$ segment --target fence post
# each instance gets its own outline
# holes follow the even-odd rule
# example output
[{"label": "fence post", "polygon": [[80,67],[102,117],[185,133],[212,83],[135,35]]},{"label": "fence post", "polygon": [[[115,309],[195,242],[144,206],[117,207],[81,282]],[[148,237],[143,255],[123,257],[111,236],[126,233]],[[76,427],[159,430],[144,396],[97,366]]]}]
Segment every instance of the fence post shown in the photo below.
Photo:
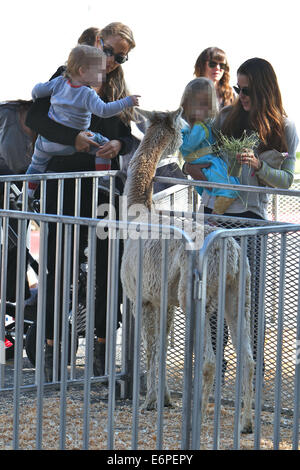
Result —
[{"label": "fence post", "polygon": [[16,326],[15,339],[14,362],[14,391],[13,395],[14,411],[13,436],[13,448],[18,450],[19,438],[19,422],[20,400],[20,390],[22,374],[23,353],[24,309],[25,280],[26,250],[26,236],[27,220],[18,220],[18,235],[17,258],[16,298]]},{"label": "fence post", "polygon": [[190,449],[191,443],[191,426],[192,418],[191,414],[192,408],[193,386],[193,380],[192,376],[193,370],[193,351],[194,347],[195,319],[199,316],[200,302],[200,298],[198,298],[200,277],[196,268],[194,268],[195,258],[195,253],[190,251],[187,252],[189,258],[188,265],[188,273],[186,298],[185,345],[183,380],[182,413],[183,417],[181,431],[182,436],[181,441],[181,449],[183,450]]}]

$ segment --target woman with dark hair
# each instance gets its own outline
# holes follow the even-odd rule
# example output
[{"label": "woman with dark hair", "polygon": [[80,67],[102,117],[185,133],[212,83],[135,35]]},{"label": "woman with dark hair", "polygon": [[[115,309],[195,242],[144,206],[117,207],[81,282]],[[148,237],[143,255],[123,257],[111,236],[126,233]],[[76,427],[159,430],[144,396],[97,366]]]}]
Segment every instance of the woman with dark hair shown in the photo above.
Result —
[{"label": "woman with dark hair", "polygon": [[[244,131],[248,133],[257,132],[260,141],[258,147],[253,151],[245,151],[236,157],[242,165],[242,171],[240,179],[241,184],[246,185],[258,186],[265,185],[277,188],[289,188],[293,181],[294,169],[296,157],[296,151],[299,141],[295,124],[288,119],[283,107],[280,90],[274,70],[270,63],[263,59],[254,58],[248,60],[241,65],[237,72],[237,84],[235,90],[239,97],[235,104],[221,110],[216,121],[216,126],[225,136],[237,138],[241,137]],[[227,213],[235,216],[267,219],[267,207],[268,199],[266,194],[240,191],[240,197],[230,207]],[[264,161],[262,155],[266,150],[283,153],[288,153],[282,164],[280,169],[273,168]],[[205,179],[200,168],[195,165],[185,164],[185,171],[195,179]],[[204,193],[203,205],[210,211],[213,207],[213,201]]]},{"label": "woman with dark hair", "polygon": [[[294,176],[294,169],[296,158],[296,152],[299,141],[295,124],[289,120],[283,107],[280,90],[275,72],[271,64],[266,60],[259,58],[252,58],[243,63],[237,70],[237,84],[234,88],[239,98],[234,105],[221,109],[216,122],[216,126],[225,135],[229,137],[240,138],[244,132],[248,134],[255,132],[259,135],[259,145],[252,151],[246,149],[235,157],[242,165],[242,172],[239,180],[242,185],[263,186],[288,189],[292,184]],[[240,191],[240,197],[233,202],[224,215],[244,218],[267,219],[268,194]],[[287,157],[283,161],[279,169],[271,167],[263,158],[266,151],[275,155],[287,153]],[[197,165],[185,164],[185,171],[195,179],[205,180],[201,167]],[[252,277],[257,294],[259,285],[259,256],[254,256],[255,266],[251,265]],[[214,200],[204,191],[202,200],[205,213],[211,213],[214,206]],[[253,239],[248,249],[259,251],[261,241]],[[254,295],[253,304],[253,318],[257,317],[258,297]],[[256,356],[256,325],[254,325],[254,356]],[[216,332],[212,330],[214,337]]]},{"label": "woman with dark hair", "polygon": [[[106,102],[114,101],[128,95],[122,66],[128,59],[129,52],[135,47],[135,43],[132,32],[129,27],[119,22],[115,22],[108,25],[100,31],[95,28],[89,28],[79,37],[79,42],[100,47],[106,55],[106,81],[100,88],[96,90],[101,99]],[[29,112],[26,124],[46,139],[66,145],[75,145],[78,152],[71,156],[53,156],[47,170],[58,173],[95,170],[95,156],[85,153],[93,142],[89,139],[88,132],[84,132],[64,126],[55,122],[48,117],[49,101],[48,97],[36,100]],[[119,155],[130,153],[133,143],[133,137],[131,133],[130,121],[134,119],[134,112],[130,110],[125,110],[118,115],[108,118],[102,118],[92,115],[90,130],[101,134],[110,139],[97,152],[97,156],[111,160],[111,166],[113,170],[119,169]],[[106,310],[108,240],[97,239],[95,318],[94,375],[103,375],[105,362]],[[54,299],[56,226],[49,227],[48,250],[46,329],[45,373],[47,382],[52,380],[53,351],[53,321]],[[92,203],[92,179],[82,179],[81,217],[91,217]],[[74,180],[66,180],[64,188],[64,203],[63,214],[68,215],[74,215]],[[47,213],[55,214],[57,210],[56,205],[57,184],[49,181],[47,185]],[[86,244],[86,230],[82,229],[80,239],[80,253],[83,257]],[[108,192],[101,192],[98,203],[108,203],[109,197]],[[60,67],[53,78],[59,75],[64,71],[65,67]],[[119,299],[121,300],[121,293],[119,288]],[[121,317],[119,312],[119,322]]]},{"label": "woman with dark hair", "polygon": [[229,66],[225,52],[223,50],[216,47],[209,47],[201,52],[195,63],[194,75],[197,77],[205,77],[213,81],[215,87],[220,108],[233,104],[235,100],[234,92],[229,83],[230,79]]}]

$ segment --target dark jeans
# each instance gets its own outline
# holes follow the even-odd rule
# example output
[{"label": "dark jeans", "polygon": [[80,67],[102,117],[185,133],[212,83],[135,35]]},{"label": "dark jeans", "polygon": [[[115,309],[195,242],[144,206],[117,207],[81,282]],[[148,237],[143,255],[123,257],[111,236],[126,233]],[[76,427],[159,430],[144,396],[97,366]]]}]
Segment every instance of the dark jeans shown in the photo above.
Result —
[{"label": "dark jeans", "polygon": [[[97,238],[96,247],[96,284],[95,307],[95,332],[98,337],[105,338],[106,334],[106,311],[107,289],[108,249],[108,239],[102,240]],[[49,224],[48,247],[47,301],[46,316],[46,339],[53,339],[54,298],[55,274],[56,232],[56,224]],[[85,155],[83,162],[79,153],[77,158],[72,161],[71,157],[58,157],[52,159],[50,168],[60,172],[90,170],[94,170],[94,158]],[[81,194],[80,217],[91,217],[92,203],[92,178],[83,178],[81,185]],[[64,185],[64,196],[63,215],[74,215],[75,183],[73,179],[66,179]],[[57,181],[48,181],[47,186],[47,213],[56,213],[57,201]],[[87,227],[81,227],[80,231],[79,252],[80,263],[86,261],[84,251],[87,246]],[[105,192],[99,192],[99,198],[98,203],[107,203],[109,200],[109,195]],[[119,281],[119,308],[122,298],[121,284]],[[61,273],[63,273],[63,251],[61,257]],[[116,196],[116,214],[118,214],[118,199]],[[120,307],[118,310],[118,321],[121,321]],[[120,260],[122,255],[122,247],[120,243]],[[62,297],[63,278],[60,292]]]}]

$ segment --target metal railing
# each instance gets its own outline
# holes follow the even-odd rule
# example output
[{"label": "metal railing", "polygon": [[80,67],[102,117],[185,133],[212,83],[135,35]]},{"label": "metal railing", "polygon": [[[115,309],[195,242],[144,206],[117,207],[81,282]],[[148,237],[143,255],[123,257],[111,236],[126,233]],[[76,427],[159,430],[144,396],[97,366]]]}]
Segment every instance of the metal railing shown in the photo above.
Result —
[{"label": "metal railing", "polygon": [[[149,226],[134,222],[116,222],[110,219],[100,222],[96,218],[98,203],[98,173],[61,174],[41,176],[41,210],[40,214],[26,212],[26,183],[23,188],[24,200],[22,213],[9,210],[10,177],[0,178],[5,184],[3,209],[0,214],[2,223],[1,254],[1,282],[0,341],[4,340],[4,327],[6,295],[5,274],[7,267],[9,224],[12,219],[18,221],[17,242],[16,315],[15,351],[12,381],[7,378],[7,365],[0,363],[0,391],[2,397],[9,397],[13,402],[12,412],[13,426],[10,444],[15,449],[22,448],[22,403],[26,403],[26,394],[34,392],[36,399],[36,415],[35,448],[46,447],[43,431],[45,392],[59,387],[60,418],[58,448],[66,449],[68,393],[72,387],[82,389],[83,416],[81,448],[89,448],[91,439],[91,413],[106,429],[106,448],[118,448],[116,413],[118,405],[117,384],[120,384],[121,398],[132,398],[130,417],[132,423],[127,429],[132,449],[140,448],[139,439],[141,377],[145,369],[141,339],[141,319],[144,240],[136,240],[140,245],[140,255],[137,270],[137,303],[139,307],[134,320],[126,298],[123,299],[121,354],[117,341],[116,314],[117,275],[119,268],[119,245],[122,232],[132,226],[135,231],[149,230]],[[298,448],[299,366],[295,361],[296,353],[295,342],[300,340],[298,303],[299,293],[299,225],[248,220],[248,228],[238,228],[241,222],[232,218],[208,216],[218,228],[232,228],[214,232],[215,242],[233,236],[239,240],[247,238],[250,265],[253,270],[253,260],[260,258],[252,286],[252,303],[257,322],[254,330],[257,337],[257,367],[265,372],[256,384],[254,407],[254,435],[249,448],[260,448],[264,434],[261,424],[261,413],[268,409],[274,413],[272,444],[277,449],[280,441],[282,407],[294,415],[289,442],[294,449]],[[167,374],[173,396],[179,397],[180,419],[177,448],[187,449],[208,448],[222,448],[222,420],[220,416],[220,404],[233,408],[236,414],[232,427],[232,448],[243,447],[238,421],[241,398],[241,375],[240,366],[229,340],[225,348],[227,367],[223,386],[221,356],[217,354],[217,371],[213,401],[215,412],[213,420],[209,418],[211,428],[199,418],[198,398],[193,397],[202,383],[197,374],[201,373],[201,340],[193,354],[194,340],[198,340],[204,332],[194,328],[195,314],[205,315],[204,306],[195,294],[203,277],[201,267],[209,255],[204,246],[200,253],[200,264],[197,269],[195,250],[190,252],[195,267],[188,285],[191,295],[189,312],[177,311],[166,358],[161,364],[159,375],[158,411],[155,428],[157,449],[164,448],[169,430],[163,409],[163,378]],[[36,349],[38,353],[35,371],[27,380],[27,372],[23,367],[23,340],[24,278],[26,271],[26,248],[28,220],[34,220],[40,227]],[[110,237],[107,306],[107,352],[106,375],[100,378],[93,376],[94,305],[96,273],[94,260],[97,247],[97,228],[103,224],[115,237]],[[59,292],[57,279],[55,295],[61,298],[57,305],[56,323],[62,314],[61,369],[59,378],[58,364],[59,352],[57,345],[53,382],[44,383],[45,307],[47,300],[47,252],[49,223],[57,225],[56,275],[64,280],[64,289]],[[80,259],[76,248],[81,227],[88,229],[87,246],[87,311],[83,358],[84,366],[79,369],[76,354],[76,289]],[[154,196],[154,200],[163,215],[169,215],[172,208],[172,216],[181,220],[183,216],[195,217],[194,212],[182,214],[188,202],[192,211],[198,206],[193,194],[194,182],[159,177],[161,182],[179,183],[179,187],[169,188],[162,194]],[[101,413],[95,416],[91,399],[93,387],[108,380],[107,419],[104,423]],[[92,178],[93,183],[91,219],[80,215],[81,178]],[[74,216],[63,216],[64,180],[75,178]],[[57,214],[46,214],[47,181],[53,179],[58,179]],[[167,246],[169,240],[161,240],[165,245],[162,267],[162,313],[166,307]],[[273,190],[269,188],[254,189],[286,196],[291,193],[286,190]],[[163,226],[156,227],[162,232],[166,230],[169,235],[179,229]],[[112,172],[110,200],[114,199],[113,192],[116,173]],[[224,334],[219,326],[216,348],[221,351],[219,344]],[[162,350],[166,350],[167,342],[162,332],[160,340]],[[255,297],[255,284],[262,286],[259,295],[260,303]],[[71,340],[72,359],[69,366],[68,353]],[[186,233],[179,231],[182,238],[189,241]],[[29,180],[22,176],[13,180]],[[291,196],[299,197],[300,190]],[[70,323],[70,310],[74,319]],[[266,396],[263,405],[262,394]],[[274,277],[268,282],[270,274]],[[165,329],[162,322],[161,331]]]}]

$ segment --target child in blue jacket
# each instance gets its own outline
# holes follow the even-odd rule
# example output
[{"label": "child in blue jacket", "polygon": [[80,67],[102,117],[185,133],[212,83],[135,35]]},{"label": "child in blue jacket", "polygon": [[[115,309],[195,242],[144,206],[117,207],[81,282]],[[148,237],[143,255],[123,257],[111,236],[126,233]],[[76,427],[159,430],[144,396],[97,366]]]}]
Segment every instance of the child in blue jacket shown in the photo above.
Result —
[{"label": "child in blue jacket", "polygon": [[[206,78],[203,77],[192,80],[186,87],[181,102],[183,109],[183,116],[187,124],[182,130],[182,136],[183,140],[180,150],[185,162],[193,164],[201,163],[202,164],[211,163],[210,167],[201,169],[208,181],[217,183],[234,184],[240,184],[238,177],[228,176],[228,170],[227,163],[220,157],[215,154],[212,147],[216,142],[210,122],[215,116],[217,112],[217,99],[215,89],[213,83]],[[213,213],[219,214],[223,214],[238,196],[238,191],[222,188],[214,188],[210,189],[198,187],[196,189],[201,196],[203,191],[207,191],[211,195],[216,197],[215,200]]]}]

